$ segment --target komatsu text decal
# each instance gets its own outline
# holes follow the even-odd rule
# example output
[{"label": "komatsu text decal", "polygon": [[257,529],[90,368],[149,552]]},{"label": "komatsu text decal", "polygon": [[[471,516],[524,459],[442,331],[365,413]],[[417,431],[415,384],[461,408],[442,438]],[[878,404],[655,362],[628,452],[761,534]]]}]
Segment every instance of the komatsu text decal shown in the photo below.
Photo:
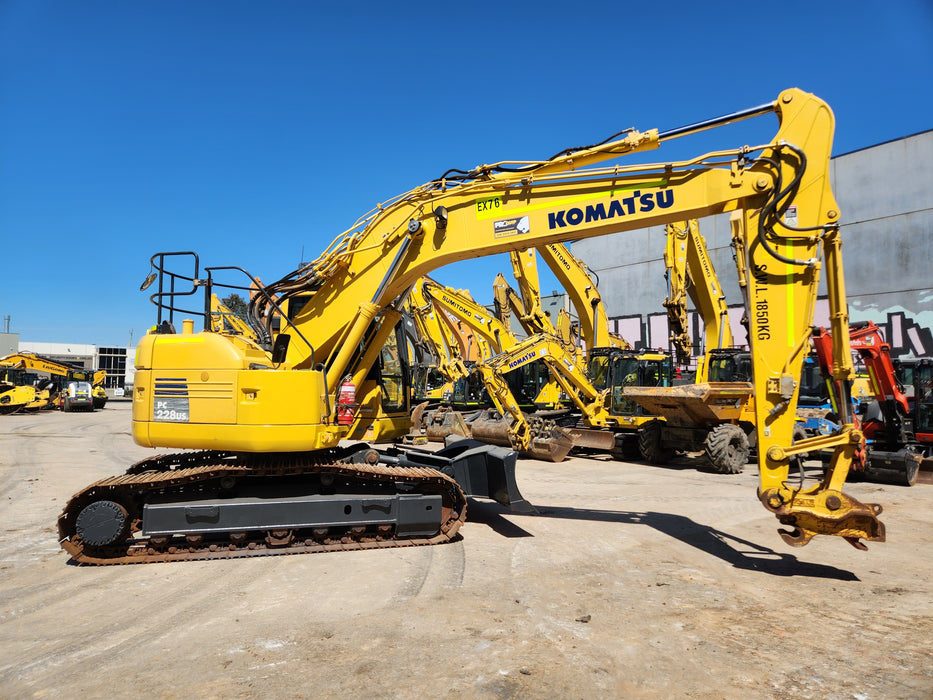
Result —
[{"label": "komatsu text decal", "polygon": [[641,193],[641,190],[635,190],[630,196],[612,200],[609,204],[608,211],[604,202],[585,206],[585,208],[576,207],[548,214],[549,229],[560,228],[609,219],[639,212],[650,212],[657,207],[663,209],[670,208],[674,202],[674,189],[669,189]]},{"label": "komatsu text decal", "polygon": [[509,370],[513,369],[523,364],[536,358],[537,356],[537,350],[533,350],[510,362],[508,366]]}]

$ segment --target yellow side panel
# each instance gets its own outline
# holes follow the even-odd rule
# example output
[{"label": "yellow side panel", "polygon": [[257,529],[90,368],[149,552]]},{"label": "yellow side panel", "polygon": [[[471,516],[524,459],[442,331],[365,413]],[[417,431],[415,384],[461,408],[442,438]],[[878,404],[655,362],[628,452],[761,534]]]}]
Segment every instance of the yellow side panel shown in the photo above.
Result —
[{"label": "yellow side panel", "polygon": [[324,381],[322,372],[282,370],[137,370],[133,410],[133,438],[140,445],[200,449],[219,449],[240,451],[302,451],[334,446],[339,439],[340,428],[323,425]]},{"label": "yellow side panel", "polygon": [[298,371],[257,370],[239,372],[239,383],[237,421],[238,425],[293,424],[308,425],[321,423],[324,406],[324,378],[322,372],[308,370]]}]

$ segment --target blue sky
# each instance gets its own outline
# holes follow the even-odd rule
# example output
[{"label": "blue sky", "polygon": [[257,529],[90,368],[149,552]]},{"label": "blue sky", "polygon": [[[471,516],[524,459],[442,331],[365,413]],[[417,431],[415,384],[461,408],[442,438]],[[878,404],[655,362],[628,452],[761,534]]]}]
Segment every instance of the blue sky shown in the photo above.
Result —
[{"label": "blue sky", "polygon": [[[593,143],[625,127],[668,129],[772,101],[783,88],[795,86],[819,95],[833,107],[837,121],[835,155],[933,128],[933,4],[929,0],[759,3],[669,2],[404,3],[216,0],[108,1],[0,0],[0,310],[21,340],[126,345],[155,322],[155,308],[138,288],[156,251],[195,250],[204,265],[240,265],[269,282],[319,254],[333,238],[378,203],[445,172],[486,162],[547,157],[565,147]],[[495,272],[509,270],[507,258],[493,257],[438,270],[435,276],[489,303]],[[767,121],[759,138],[735,132],[739,140],[685,143],[689,155],[769,139],[775,124]],[[545,292],[557,286],[544,275]]]}]

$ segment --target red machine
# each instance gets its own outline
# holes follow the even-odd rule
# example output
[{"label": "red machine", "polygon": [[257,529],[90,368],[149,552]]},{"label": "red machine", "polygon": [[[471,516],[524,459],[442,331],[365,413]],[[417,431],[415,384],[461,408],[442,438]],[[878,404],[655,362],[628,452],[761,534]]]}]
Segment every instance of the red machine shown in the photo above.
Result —
[{"label": "red machine", "polygon": [[[850,325],[850,344],[859,354],[867,369],[875,399],[861,418],[861,430],[869,442],[862,470],[865,476],[908,485],[916,483],[923,455],[933,444],[933,439],[928,446],[919,440],[914,430],[914,413],[909,399],[896,374],[889,347],[875,323],[868,321]],[[850,417],[852,406],[848,382],[833,379],[833,343],[830,334],[824,328],[814,328],[811,338],[823,376],[827,377],[833,408],[843,423],[859,422],[858,417]]]}]

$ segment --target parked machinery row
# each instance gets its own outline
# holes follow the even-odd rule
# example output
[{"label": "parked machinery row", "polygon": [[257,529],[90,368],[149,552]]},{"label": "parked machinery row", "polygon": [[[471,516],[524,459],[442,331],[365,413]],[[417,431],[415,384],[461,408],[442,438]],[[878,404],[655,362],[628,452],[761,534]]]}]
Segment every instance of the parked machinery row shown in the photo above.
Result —
[{"label": "parked machinery row", "polygon": [[60,408],[66,412],[81,410],[91,411],[105,407],[108,397],[103,385],[107,373],[103,370],[89,370],[82,366],[64,362],[28,352],[19,352],[0,358],[0,413]]}]

